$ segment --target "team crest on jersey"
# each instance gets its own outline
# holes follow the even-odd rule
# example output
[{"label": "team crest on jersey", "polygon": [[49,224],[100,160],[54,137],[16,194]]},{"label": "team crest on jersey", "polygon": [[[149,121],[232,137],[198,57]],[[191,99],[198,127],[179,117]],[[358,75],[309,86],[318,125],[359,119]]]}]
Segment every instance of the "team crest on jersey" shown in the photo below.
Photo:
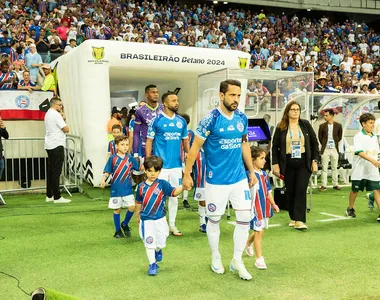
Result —
[{"label": "team crest on jersey", "polygon": [[29,107],[30,105],[30,101],[28,97],[29,96],[24,95],[20,95],[16,97],[15,102],[16,106],[21,109],[25,109]]},{"label": "team crest on jersey", "polygon": [[179,120],[176,125],[180,130],[183,126],[181,122]]},{"label": "team crest on jersey", "polygon": [[240,131],[238,132],[243,132],[244,128],[244,125],[239,121],[237,124],[237,129]]},{"label": "team crest on jersey", "polygon": [[238,57],[239,61],[239,67],[243,69],[245,69],[247,66],[247,60],[249,59],[245,58]]},{"label": "team crest on jersey", "polygon": [[160,191],[159,187],[156,187],[153,192],[156,196],[157,195],[161,192]]},{"label": "team crest on jersey", "polygon": [[212,203],[208,204],[208,211],[213,212],[217,211],[216,210],[216,205]]},{"label": "team crest on jersey", "polygon": [[148,236],[146,239],[146,243],[148,244],[152,244],[153,242],[153,237],[152,236]]},{"label": "team crest on jersey", "polygon": [[93,51],[92,49],[92,54],[93,58],[97,59],[95,60],[100,60],[104,58],[104,47],[92,47]]},{"label": "team crest on jersey", "polygon": [[208,175],[209,178],[212,178],[213,174],[211,170]]}]

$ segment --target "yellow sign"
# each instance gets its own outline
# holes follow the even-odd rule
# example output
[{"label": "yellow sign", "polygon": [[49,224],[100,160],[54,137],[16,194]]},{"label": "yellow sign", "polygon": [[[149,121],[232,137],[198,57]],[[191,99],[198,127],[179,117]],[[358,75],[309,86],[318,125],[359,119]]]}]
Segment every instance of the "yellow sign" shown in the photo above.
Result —
[{"label": "yellow sign", "polygon": [[239,67],[243,69],[245,69],[247,66],[247,62],[248,58],[243,58],[239,57],[238,60],[239,58]]},{"label": "yellow sign", "polygon": [[92,55],[96,60],[100,60],[104,58],[104,47],[92,47],[93,51],[92,50]]}]

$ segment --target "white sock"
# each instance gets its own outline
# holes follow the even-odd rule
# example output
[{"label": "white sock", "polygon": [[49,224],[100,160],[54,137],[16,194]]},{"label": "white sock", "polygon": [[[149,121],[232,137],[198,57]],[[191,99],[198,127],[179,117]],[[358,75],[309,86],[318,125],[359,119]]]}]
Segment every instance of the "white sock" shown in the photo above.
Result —
[{"label": "white sock", "polygon": [[233,257],[236,261],[241,262],[242,258],[242,254],[245,248],[248,237],[249,231],[249,224],[245,225],[240,224],[236,224],[233,237],[234,239],[234,252]]},{"label": "white sock", "polygon": [[183,191],[183,200],[187,200],[188,198],[188,190],[184,190],[186,191]]},{"label": "white sock", "polygon": [[176,197],[169,197],[168,209],[169,211],[169,226],[171,227],[175,227],[175,223],[178,207],[178,198]]},{"label": "white sock", "polygon": [[156,262],[155,255],[155,249],[151,248],[146,248],[146,252],[149,262],[149,264],[152,264]]},{"label": "white sock", "polygon": [[198,204],[198,212],[200,219],[200,225],[206,224],[205,218],[206,216],[206,207],[204,207]]},{"label": "white sock", "polygon": [[219,244],[220,230],[219,221],[215,222],[214,220],[211,220],[210,217],[207,223],[207,235],[210,248],[213,257],[215,256],[219,256],[220,258],[219,248],[218,250]]}]

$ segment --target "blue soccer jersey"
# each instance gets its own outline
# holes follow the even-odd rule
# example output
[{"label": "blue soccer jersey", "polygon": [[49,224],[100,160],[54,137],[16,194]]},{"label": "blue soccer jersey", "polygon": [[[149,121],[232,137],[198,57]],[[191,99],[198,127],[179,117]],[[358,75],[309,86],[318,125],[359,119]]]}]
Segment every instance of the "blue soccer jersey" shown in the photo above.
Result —
[{"label": "blue soccer jersey", "polygon": [[[193,178],[194,182],[194,186],[197,188],[203,188],[205,187],[206,177],[206,159],[205,154],[203,148],[201,148],[197,156],[192,169]],[[190,130],[189,131],[190,147],[192,146],[194,139],[194,131]]]},{"label": "blue soccer jersey", "polygon": [[206,179],[207,183],[218,185],[226,185],[236,183],[246,178],[242,154],[242,137],[247,134],[247,125],[248,123],[246,115],[238,110],[235,111],[231,117],[226,116],[218,107],[212,111],[205,117],[199,123],[195,133],[201,139],[205,140],[203,146],[206,158]]},{"label": "blue soccer jersey", "polygon": [[181,153],[181,144],[183,139],[188,139],[187,125],[185,120],[181,117],[176,114],[170,119],[166,114],[162,113],[156,117],[152,124],[149,128],[148,133],[148,138],[153,140],[153,153],[163,159],[163,168],[167,169],[178,168],[182,168]]},{"label": "blue soccer jersey", "polygon": [[132,170],[139,170],[139,164],[135,158],[128,154],[126,154],[123,158],[118,155],[114,155],[110,156],[104,169],[104,173],[112,174],[111,189],[111,197],[118,197],[127,196],[133,194],[132,187],[132,182],[131,178]]},{"label": "blue soccer jersey", "polygon": [[273,216],[273,212],[271,204],[269,200],[268,196],[271,191],[271,187],[269,177],[266,172],[261,170],[262,171],[255,171],[256,178],[258,179],[258,183],[257,183],[259,187],[257,191],[256,196],[254,200],[254,215],[253,221],[259,221],[265,218],[269,218]]},{"label": "blue soccer jersey", "polygon": [[111,140],[108,145],[108,153],[110,153],[112,155],[116,155],[117,152],[115,142],[114,140]]},{"label": "blue soccer jersey", "polygon": [[174,197],[175,188],[170,185],[166,180],[156,179],[151,185],[145,182],[139,183],[136,194],[136,202],[141,204],[140,219],[143,220],[156,220],[165,217],[166,215],[165,207],[166,197]]}]

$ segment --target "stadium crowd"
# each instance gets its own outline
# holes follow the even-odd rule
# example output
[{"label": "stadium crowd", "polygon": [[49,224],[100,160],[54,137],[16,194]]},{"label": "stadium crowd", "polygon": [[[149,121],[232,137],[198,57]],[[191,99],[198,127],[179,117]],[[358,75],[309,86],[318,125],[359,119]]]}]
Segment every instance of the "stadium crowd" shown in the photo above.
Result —
[{"label": "stadium crowd", "polygon": [[291,17],[285,14],[275,15],[269,12],[227,8],[225,12],[217,13],[213,5],[205,4],[180,7],[176,2],[172,3],[158,4],[155,0],[140,2],[130,0],[125,2],[105,0],[94,1],[54,0],[12,1],[8,0],[0,4],[0,21],[1,25],[0,42],[1,62],[8,62],[9,71],[0,76],[0,89],[11,89],[16,88],[24,70],[29,70],[32,82],[37,80],[38,73],[43,77],[43,71],[38,72],[39,67],[70,51],[87,39],[114,40],[128,42],[163,44],[208,48],[240,50],[251,54],[250,68],[261,69],[297,71],[313,71],[316,76],[315,91],[353,93],[379,93],[380,56],[379,35],[366,24],[347,20],[341,24],[325,17],[318,19],[299,18],[295,15]]}]

